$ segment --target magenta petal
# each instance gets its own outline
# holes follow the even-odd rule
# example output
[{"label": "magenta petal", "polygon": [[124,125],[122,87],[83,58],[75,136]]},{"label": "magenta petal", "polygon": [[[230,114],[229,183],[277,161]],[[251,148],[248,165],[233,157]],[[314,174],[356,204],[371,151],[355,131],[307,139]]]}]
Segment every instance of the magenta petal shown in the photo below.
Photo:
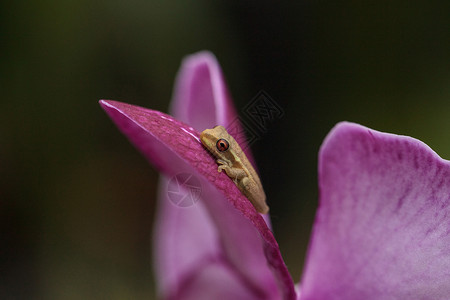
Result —
[{"label": "magenta petal", "polygon": [[253,157],[247,146],[247,141],[242,133],[244,132],[225,83],[219,63],[213,54],[207,51],[203,51],[189,56],[184,59],[176,80],[174,96],[171,105],[170,114],[179,120],[191,126],[199,132],[217,125],[223,125],[234,137],[244,150],[245,154],[255,167]]},{"label": "magenta petal", "polygon": [[[188,277],[199,276],[205,273],[198,272],[200,263],[205,269],[204,261],[211,262],[212,257],[216,258],[223,256],[219,233],[203,202],[199,201],[194,205],[183,209],[172,204],[167,193],[169,180],[163,175],[160,180],[159,187],[158,205],[154,230],[154,261],[157,285],[159,294],[163,298],[180,292],[187,296],[183,289],[187,289],[185,282],[200,282]],[[210,52],[202,52],[185,58],[177,77],[171,111],[174,116],[179,120],[189,124],[198,131],[217,125],[216,120],[223,115],[223,103],[227,100],[223,91],[225,90],[217,61]],[[217,265],[209,270],[209,276],[213,278],[212,271],[220,273],[227,271],[220,269],[223,265]],[[189,196],[190,191],[184,191],[183,196]],[[216,106],[221,106],[222,110],[218,111]]]},{"label": "magenta petal", "polygon": [[341,123],[335,127],[326,139],[320,151],[319,163],[320,203],[315,222],[305,270],[301,285],[301,299],[450,299],[450,163],[442,159],[422,142],[409,137],[381,133],[352,123]]},{"label": "magenta petal", "polygon": [[[202,201],[197,202],[196,204],[189,207],[178,207],[171,202],[167,193],[169,181],[164,175],[161,175],[159,186],[158,207],[154,229],[153,240],[154,252],[153,250],[156,279],[158,291],[161,297],[166,296],[183,288],[182,284],[186,280],[186,276],[192,276],[197,274],[192,272],[198,268],[198,264],[206,259],[213,257],[217,257],[221,250],[220,241],[218,237],[218,233]],[[186,194],[190,193],[186,190]]]},{"label": "magenta petal", "polygon": [[[281,293],[284,299],[295,299],[295,294],[292,282],[279,252],[278,246],[271,232],[262,218],[229,178],[223,173],[217,172],[217,163],[202,146],[198,139],[199,134],[192,128],[162,113],[119,102],[102,100],[101,105],[123,132],[143,153],[153,164],[167,175],[171,176],[184,171],[199,177],[202,188],[203,202],[214,222],[223,252],[223,257],[227,262],[252,291],[252,294],[263,294],[276,300],[276,294]],[[278,292],[273,281],[267,281],[267,272],[272,272],[278,284]],[[173,290],[174,295],[179,292]]]},{"label": "magenta petal", "polygon": [[[207,51],[203,51],[189,56],[184,59],[177,77],[173,99],[170,111],[177,119],[189,124],[194,128],[199,131],[219,125],[227,127],[237,116],[230,98],[219,63],[213,54]],[[244,141],[237,140],[240,143]]]},{"label": "magenta petal", "polygon": [[[186,281],[199,282],[191,277],[188,281],[185,276],[200,276],[204,273],[195,272],[200,262],[209,261],[211,257],[219,258],[224,256],[220,235],[213,220],[218,218],[210,214],[201,201],[188,209],[181,209],[170,203],[167,193],[161,192],[159,196],[159,201],[154,236],[154,253],[158,286],[161,295],[167,295],[172,291],[185,288],[181,283]],[[219,64],[213,54],[205,51],[191,55],[184,59],[177,77],[174,96],[171,107],[172,114],[178,119],[187,123],[199,131],[219,125],[225,126],[230,130],[230,124],[236,130],[241,131],[240,124],[229,96]],[[250,273],[257,274],[258,282],[263,282],[267,288],[272,287],[276,291],[276,282],[273,275],[268,268],[261,269],[259,265],[266,265],[265,258],[252,255],[252,248],[261,249],[260,239],[257,233],[253,239],[247,239],[246,243],[236,247],[243,249],[249,249],[248,254],[252,259],[245,258],[241,249],[239,256],[247,264],[240,264],[243,273]],[[212,271],[220,273],[229,271],[219,269],[225,266],[219,264],[210,269],[209,277],[213,278]],[[160,183],[160,190],[167,191],[167,180],[163,177]],[[247,156],[251,158],[251,154],[246,151]],[[241,138],[240,143],[246,144]]]},{"label": "magenta petal", "polygon": [[186,277],[187,279],[183,282],[178,294],[175,294],[168,299],[173,300],[177,300],[181,299],[186,300],[200,300],[223,299],[267,299],[266,295],[258,293],[257,290],[250,289],[244,281],[240,280],[240,276],[234,272],[234,268],[229,266],[226,261],[215,260],[209,259],[205,259],[194,269],[196,273]]}]

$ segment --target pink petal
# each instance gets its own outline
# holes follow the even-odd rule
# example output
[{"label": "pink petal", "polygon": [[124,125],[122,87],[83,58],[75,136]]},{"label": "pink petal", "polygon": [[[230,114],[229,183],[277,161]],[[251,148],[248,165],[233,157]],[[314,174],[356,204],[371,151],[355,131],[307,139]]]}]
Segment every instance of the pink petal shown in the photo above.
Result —
[{"label": "pink petal", "polygon": [[221,69],[214,55],[206,50],[189,56],[184,59],[176,80],[175,89],[170,111],[173,116],[182,121],[190,125],[194,128],[199,131],[218,125],[226,126],[237,117],[222,75]]},{"label": "pink petal", "polygon": [[[171,105],[170,114],[179,120],[190,125],[199,132],[217,125],[223,125],[229,132],[234,131],[242,132],[242,127],[225,83],[219,63],[213,54],[207,51],[203,51],[189,56],[184,59],[176,80],[174,96]],[[248,147],[244,135],[234,135],[235,139],[242,147],[247,157],[253,162],[253,157]]]},{"label": "pink petal", "polygon": [[[178,207],[171,202],[168,195],[169,180],[165,175],[161,175],[159,186],[158,205],[153,237],[155,275],[159,294],[163,297],[181,289],[186,276],[194,276],[198,273],[192,271],[197,269],[199,264],[206,258],[217,257],[221,250],[220,241],[218,237],[218,233],[202,201],[198,201],[196,204],[189,207]],[[188,194],[189,190],[184,193]]]},{"label": "pink petal", "polygon": [[[181,209],[171,203],[167,193],[168,178],[161,177],[158,209],[154,235],[154,253],[158,287],[160,295],[168,295],[175,290],[182,288],[182,282],[186,281],[186,276],[199,276],[199,272],[193,272],[205,258],[223,256],[220,234],[215,228],[212,218],[202,202],[186,209]],[[184,59],[176,81],[174,97],[171,107],[172,114],[178,119],[189,124],[194,128],[199,131],[219,125],[240,127],[239,121],[229,96],[220,67],[214,55],[205,51],[190,56]],[[258,280],[262,282],[273,281],[266,287],[277,287],[273,275],[268,268],[257,268],[249,264],[243,268],[244,274],[248,271],[258,274]],[[257,248],[261,247],[261,241],[257,238],[253,240]],[[247,262],[253,262],[258,266],[265,263],[248,259]],[[219,271],[220,264],[211,270]],[[252,240],[248,240],[246,245],[250,245]],[[239,141],[244,144],[244,140]],[[251,158],[251,153],[247,153]]]},{"label": "pink petal", "polygon": [[[267,280],[267,273],[272,271],[284,299],[295,299],[292,281],[281,257],[277,243],[262,217],[236,187],[226,174],[217,172],[217,163],[203,147],[198,139],[199,134],[192,128],[162,113],[119,102],[101,100],[101,105],[121,130],[151,162],[168,176],[172,176],[180,172],[185,172],[196,175],[201,182],[203,202],[213,220],[223,252],[221,259],[226,259],[228,265],[234,269],[235,274],[239,274],[253,294],[264,294],[275,300],[277,291],[273,280]],[[177,294],[178,290],[170,292]],[[192,236],[196,232],[190,232]]]},{"label": "pink petal", "polygon": [[244,281],[240,280],[240,274],[236,274],[233,267],[229,266],[226,261],[221,261],[217,259],[206,259],[194,269],[195,273],[185,277],[186,279],[179,290],[180,292],[169,298],[171,300],[176,300],[180,299],[187,300],[196,300],[227,299],[267,299],[266,295],[260,293],[256,290],[249,288]]},{"label": "pink petal", "polygon": [[321,149],[319,159],[320,203],[315,222],[305,270],[301,286],[301,299],[450,299],[450,163],[442,159],[422,142],[409,137],[381,133],[352,123],[341,123],[335,127],[326,139]]}]

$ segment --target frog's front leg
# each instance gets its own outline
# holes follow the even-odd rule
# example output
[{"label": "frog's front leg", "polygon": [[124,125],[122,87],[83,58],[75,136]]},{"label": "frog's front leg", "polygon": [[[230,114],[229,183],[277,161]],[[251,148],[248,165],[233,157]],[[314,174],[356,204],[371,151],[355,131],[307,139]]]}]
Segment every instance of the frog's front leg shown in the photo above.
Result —
[{"label": "frog's front leg", "polygon": [[236,183],[242,179],[247,177],[247,175],[245,171],[243,169],[239,168],[235,168],[231,167],[224,161],[219,159],[217,162],[219,164],[218,171],[221,172],[223,171],[221,170],[225,170],[226,174]]}]

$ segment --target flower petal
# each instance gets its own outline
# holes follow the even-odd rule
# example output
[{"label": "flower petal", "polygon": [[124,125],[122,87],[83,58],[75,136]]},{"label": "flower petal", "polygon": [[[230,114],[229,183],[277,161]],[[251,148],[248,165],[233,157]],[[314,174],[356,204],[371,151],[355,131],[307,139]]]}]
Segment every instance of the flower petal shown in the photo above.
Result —
[{"label": "flower petal", "polygon": [[202,261],[201,265],[194,269],[195,273],[190,276],[186,276],[186,280],[182,284],[182,286],[179,290],[180,292],[171,296],[168,300],[176,300],[180,299],[187,300],[193,300],[228,299],[267,299],[266,295],[257,292],[259,290],[252,289],[241,279],[240,274],[236,274],[234,268],[229,266],[226,261],[215,260],[211,259],[207,259]]},{"label": "flower petal", "polygon": [[170,111],[172,115],[190,125],[198,131],[202,131],[207,128],[218,125],[226,126],[229,119],[233,118],[237,116],[229,100],[228,92],[224,82],[220,67],[214,55],[206,50],[189,56],[184,59],[176,80],[175,90]]},{"label": "flower petal", "polygon": [[176,80],[174,96],[171,105],[170,114],[179,120],[191,126],[199,132],[217,125],[221,125],[225,127],[229,133],[233,136],[244,151],[247,157],[255,167],[252,155],[247,144],[241,122],[235,109],[224,80],[219,63],[213,54],[207,51],[203,51],[189,56],[184,59]]},{"label": "flower petal", "polygon": [[[198,202],[187,209],[181,209],[171,203],[168,192],[169,179],[162,174],[159,185],[158,205],[154,230],[154,258],[157,284],[160,296],[166,296],[186,288],[183,283],[187,281],[186,276],[199,276],[203,273],[196,272],[200,262],[212,260],[205,258],[218,257],[222,254],[219,236],[214,224],[202,201]],[[202,52],[185,58],[177,77],[174,96],[171,105],[171,112],[174,117],[190,125],[198,131],[215,126],[223,111],[223,104],[226,100],[224,96],[220,70],[214,56],[208,52]],[[190,191],[180,191],[181,195],[188,196]],[[217,266],[209,271],[217,270],[221,267]],[[222,110],[216,110],[218,105]]]},{"label": "flower petal", "polygon": [[[168,180],[164,175],[160,181],[157,218],[154,232],[155,262],[158,285],[161,295],[166,295],[175,290],[181,288],[182,282],[186,281],[186,276],[200,276],[201,273],[192,271],[206,258],[223,256],[220,234],[215,228],[216,226],[212,220],[216,216],[210,216],[201,201],[188,209],[181,209],[171,203],[167,192]],[[171,107],[172,114],[179,120],[187,123],[199,131],[219,125],[228,127],[233,126],[238,132],[242,131],[240,123],[229,96],[220,67],[214,55],[209,52],[205,51],[189,56],[184,59],[176,81],[174,97]],[[264,282],[273,281],[267,287],[276,286],[273,274],[266,268],[262,269],[246,264],[244,270],[244,275],[248,271],[257,273],[259,281]],[[261,241],[257,238],[253,240],[257,248],[261,248]],[[264,264],[264,262],[247,259],[246,261],[259,265]],[[246,141],[242,139],[243,135],[239,135],[241,145],[245,145]],[[221,265],[216,265],[212,270],[218,271]],[[251,246],[251,238],[245,243]],[[251,159],[251,153],[245,152]],[[227,272],[225,269],[219,272]]]},{"label": "flower petal", "polygon": [[[182,284],[186,276],[196,275],[192,270],[198,268],[198,264],[207,258],[213,257],[217,257],[221,250],[220,241],[218,237],[218,233],[202,201],[200,201],[189,207],[178,207],[171,202],[168,193],[170,180],[165,175],[161,175],[159,185],[158,206],[154,228],[153,238],[154,256],[154,262],[158,292],[162,296],[168,295],[183,288]],[[189,194],[189,191],[178,191],[181,193]]]},{"label": "flower petal", "polygon": [[301,286],[301,299],[448,299],[450,290],[450,163],[442,159],[423,143],[410,137],[381,133],[352,123],[341,123],[335,127],[326,139],[320,151],[319,164],[320,201]]},{"label": "flower petal", "polygon": [[168,176],[173,176],[180,172],[185,172],[198,176],[202,188],[203,202],[214,222],[222,248],[223,256],[227,261],[247,282],[250,287],[273,298],[277,298],[272,294],[277,292],[273,281],[267,281],[266,273],[272,271],[284,299],[295,299],[295,293],[292,282],[280,254],[278,246],[271,232],[262,218],[229,178],[223,173],[217,172],[217,163],[203,147],[198,138],[199,134],[192,128],[162,113],[119,102],[101,100],[101,105],[121,130],[151,162]]}]

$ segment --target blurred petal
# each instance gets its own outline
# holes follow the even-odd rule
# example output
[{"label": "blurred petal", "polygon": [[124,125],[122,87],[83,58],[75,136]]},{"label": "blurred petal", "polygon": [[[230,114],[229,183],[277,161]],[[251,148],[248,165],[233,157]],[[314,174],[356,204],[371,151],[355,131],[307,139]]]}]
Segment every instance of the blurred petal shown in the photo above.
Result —
[{"label": "blurred petal", "polygon": [[[283,299],[296,299],[292,281],[281,257],[278,246],[270,230],[262,218],[226,174],[217,172],[217,163],[203,147],[198,139],[199,134],[192,128],[162,113],[119,102],[101,100],[101,105],[121,130],[132,142],[153,164],[167,175],[172,176],[180,172],[185,172],[198,176],[202,189],[202,200],[214,224],[214,229],[218,232],[217,236],[222,252],[216,252],[217,243],[205,252],[221,256],[233,270],[233,274],[238,274],[253,294],[264,295],[273,299],[278,299],[278,293],[282,293]],[[190,255],[199,248],[180,249],[176,243],[177,251],[186,251],[185,255]],[[189,231],[190,237],[197,241],[196,235],[200,235],[204,232]],[[179,292],[177,284],[170,292],[175,294]],[[189,272],[181,275],[189,276]],[[279,289],[274,286],[276,281]],[[189,280],[185,277],[181,281]]]},{"label": "blurred petal", "polygon": [[233,268],[228,265],[225,261],[213,260],[205,259],[201,265],[194,269],[195,273],[190,276],[186,276],[187,280],[183,282],[178,294],[174,294],[170,299],[177,300],[181,299],[186,300],[200,300],[223,299],[231,299],[235,300],[242,299],[268,299],[265,295],[260,293],[257,289],[253,289],[245,283],[245,281],[241,280],[240,275],[235,273]]},{"label": "blurred petal", "polygon": [[[220,241],[218,237],[218,233],[204,205],[203,201],[199,201],[189,207],[179,207],[173,204],[169,198],[168,192],[169,180],[165,175],[161,175],[159,185],[158,206],[154,228],[153,241],[153,249],[154,263],[158,292],[161,296],[168,295],[173,291],[181,289],[181,285],[187,275],[195,275],[192,270],[198,268],[198,264],[206,258],[212,257],[216,257],[221,251]],[[190,191],[179,191],[187,195]]]},{"label": "blurred petal", "polygon": [[[159,187],[158,207],[154,235],[154,251],[155,263],[158,285],[161,295],[167,295],[172,291],[177,290],[186,276],[199,276],[204,273],[193,272],[201,261],[208,257],[219,257],[224,255],[222,250],[220,234],[215,228],[216,226],[212,220],[216,216],[210,216],[202,201],[186,209],[175,206],[171,202],[167,193],[168,177],[162,176]],[[176,80],[174,96],[171,106],[172,115],[179,120],[188,124],[199,131],[219,125],[227,126],[229,130],[229,125],[234,126],[236,130],[242,131],[242,129],[227,90],[220,67],[214,55],[209,52],[205,51],[191,55],[184,59]],[[276,284],[272,273],[267,267],[261,268],[265,261],[252,259],[247,260],[243,273],[257,273],[259,282],[272,282],[265,287],[276,289]],[[247,251],[251,256],[252,247],[261,248],[260,238],[256,235],[254,239],[249,239],[245,245],[256,244],[249,247]],[[209,271],[227,272],[225,270],[219,270],[222,265],[217,265]],[[247,142],[242,139],[243,135],[237,136],[240,141],[244,146]],[[246,147],[246,153],[251,159],[251,154]],[[252,266],[251,262],[258,265],[258,269]],[[264,260],[266,258],[261,254],[260,259]],[[253,272],[252,268],[259,271]]]},{"label": "blurred petal", "polygon": [[184,59],[176,80],[174,95],[171,104],[170,114],[178,120],[190,125],[199,132],[217,125],[222,125],[230,132],[244,151],[247,157],[256,169],[250,149],[247,145],[243,128],[236,112],[224,80],[219,63],[213,54],[207,51],[204,51],[188,56]]},{"label": "blurred petal", "polygon": [[[218,125],[226,126],[231,124],[237,116],[232,103],[219,65],[214,55],[206,50],[189,56],[184,59],[176,80],[175,89],[170,111],[171,114],[178,119],[190,125],[198,131]],[[239,143],[245,142],[241,140]]]},{"label": "blurred petal", "polygon": [[352,123],[341,123],[336,126],[326,139],[320,151],[319,164],[320,202],[301,286],[301,299],[449,299],[450,289],[450,163],[442,159],[423,143],[410,137],[381,133]]}]

